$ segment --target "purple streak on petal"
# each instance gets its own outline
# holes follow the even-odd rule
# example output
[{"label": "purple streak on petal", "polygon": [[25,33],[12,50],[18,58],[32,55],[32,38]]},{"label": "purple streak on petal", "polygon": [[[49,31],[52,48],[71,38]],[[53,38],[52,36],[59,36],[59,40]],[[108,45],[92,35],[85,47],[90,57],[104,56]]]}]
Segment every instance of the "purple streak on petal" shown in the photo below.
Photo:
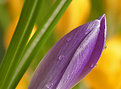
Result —
[{"label": "purple streak on petal", "polygon": [[[101,20],[98,20],[93,21],[83,25],[79,27],[72,31],[55,44],[43,59],[37,68],[31,81],[28,89],[67,89],[71,87],[76,83],[78,79],[76,78],[80,78],[80,79],[87,74],[88,67],[85,66],[86,65],[88,66],[88,61],[95,62],[96,59],[94,58],[93,60],[89,57],[93,58],[92,55],[94,53],[94,49],[97,50],[99,50],[94,46],[98,44],[99,46],[99,41],[98,43],[97,39],[100,40],[102,39],[99,39],[104,34],[98,27],[101,25],[101,29],[103,29],[102,27],[104,27],[100,23],[100,21],[102,22],[102,18]],[[66,84],[66,85],[61,82],[64,81],[64,80],[67,81]],[[98,33],[102,35],[98,36]],[[66,78],[69,76],[69,79]],[[101,53],[97,55],[99,55],[102,53],[98,52]],[[101,44],[103,43],[101,42],[100,42]],[[70,78],[71,76],[72,78],[72,79]],[[84,76],[83,74],[84,72]],[[64,79],[68,79],[66,80]],[[100,51],[100,48],[99,49]]]},{"label": "purple streak on petal", "polygon": [[[85,74],[89,73],[95,66],[100,57],[104,47],[106,39],[106,30],[107,32],[106,22],[105,15],[101,16],[100,18],[97,18],[101,21],[100,26],[100,30],[97,42],[92,54],[89,60],[84,69],[82,73],[83,74],[82,77],[87,76]],[[91,65],[94,65],[92,68]]]},{"label": "purple streak on petal", "polygon": [[[106,29],[107,31],[106,22],[105,15],[104,15],[99,18],[101,19],[97,18],[100,20],[100,29],[99,31],[98,29],[96,33],[93,32],[92,34],[90,34],[92,33],[88,34],[87,38],[89,35],[89,40],[91,36],[93,36],[93,38],[96,38],[91,40],[93,41],[90,41],[90,44],[89,42],[87,47],[85,46],[87,49],[82,49],[85,51],[81,51],[79,48],[80,51],[79,53],[80,54],[76,54],[76,51],[75,54],[76,56],[77,55],[77,58],[75,57],[75,58],[73,57],[72,61],[71,61],[69,66],[68,64],[68,67],[65,72],[57,88],[58,89],[69,89],[77,83],[89,73],[95,66],[99,58],[100,57],[105,44],[106,36]],[[83,55],[87,57],[84,60]],[[92,35],[93,34],[95,34],[95,36]],[[97,40],[95,39],[97,38]],[[84,45],[86,45],[85,43]],[[83,57],[83,61],[82,59]],[[98,39],[97,37],[98,36]],[[78,49],[77,50],[78,52]],[[84,55],[85,54],[87,55]]]},{"label": "purple streak on petal", "polygon": [[[106,38],[106,30],[107,32],[106,22],[105,15],[104,15],[99,18],[101,19],[97,18],[100,20],[100,31],[98,36],[97,41],[95,39],[96,43],[96,44],[93,50],[91,56],[90,54],[90,58],[89,58],[87,63],[85,65],[81,65],[83,66],[82,70],[83,68],[83,72],[80,68],[79,72],[76,73],[78,74],[73,74],[73,72],[71,76],[71,73],[68,73],[67,72],[67,76],[69,74],[69,75],[71,78],[72,80],[72,75],[74,79],[71,81],[71,79],[69,83],[73,82],[72,83],[72,85],[71,83],[69,87],[69,84],[66,84],[69,82],[65,83],[62,84],[61,81],[60,84],[61,85],[57,87],[61,87],[56,89],[61,89],[62,87],[61,86],[64,86],[63,89],[68,89],[73,86],[77,83],[83,78],[94,68],[96,64],[99,59],[99,57],[100,57],[105,44]],[[63,81],[62,80],[63,80],[67,81],[66,76],[64,76],[66,77],[61,80],[62,82],[65,82]],[[72,69],[70,69],[70,72],[74,69],[73,68],[72,66],[73,65],[69,65],[72,67]],[[75,69],[78,67],[78,64],[74,63],[76,64]],[[79,60],[75,58],[75,60],[77,63],[78,62],[80,61],[77,61],[76,60]],[[72,64],[74,64],[73,62]],[[66,74],[66,70],[65,72]],[[90,51],[91,53],[91,50]]]},{"label": "purple streak on petal", "polygon": [[[81,43],[75,52],[72,59],[67,68],[64,74],[63,75],[63,76],[60,81],[58,87],[55,89],[69,89],[73,86],[75,82],[82,72],[84,68],[84,67],[87,63],[88,62],[91,55],[93,51],[96,44],[96,43],[100,29],[98,28],[100,28],[100,24],[98,24],[85,38]],[[98,21],[99,23],[101,22],[99,21]]]}]

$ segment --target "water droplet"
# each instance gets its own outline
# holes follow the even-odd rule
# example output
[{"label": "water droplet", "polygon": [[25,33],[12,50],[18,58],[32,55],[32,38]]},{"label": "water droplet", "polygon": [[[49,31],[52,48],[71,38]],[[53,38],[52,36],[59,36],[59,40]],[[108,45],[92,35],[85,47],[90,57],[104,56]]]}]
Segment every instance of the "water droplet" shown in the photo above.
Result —
[{"label": "water droplet", "polygon": [[71,37],[68,37],[66,40],[69,42],[71,39]]},{"label": "water droplet", "polygon": [[103,49],[106,49],[107,47],[105,44]]},{"label": "water droplet", "polygon": [[96,65],[92,64],[91,65],[91,69],[92,67],[96,68],[97,64]]},{"label": "water droplet", "polygon": [[48,83],[46,86],[46,88],[50,89],[53,85],[53,83]]},{"label": "water droplet", "polygon": [[91,63],[91,67],[94,67],[93,63],[92,65]]},{"label": "water droplet", "polygon": [[90,32],[86,31],[85,34],[88,34]]},{"label": "water droplet", "polygon": [[95,69],[97,67],[97,63],[94,67]]},{"label": "water droplet", "polygon": [[63,60],[64,59],[64,55],[60,55],[59,58],[59,60]]}]

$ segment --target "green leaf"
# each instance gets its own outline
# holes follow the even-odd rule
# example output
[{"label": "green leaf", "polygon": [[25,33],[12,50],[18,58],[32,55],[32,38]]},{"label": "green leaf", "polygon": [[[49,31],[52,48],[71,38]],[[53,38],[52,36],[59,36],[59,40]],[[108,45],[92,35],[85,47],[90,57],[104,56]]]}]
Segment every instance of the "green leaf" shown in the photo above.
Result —
[{"label": "green leaf", "polygon": [[18,65],[18,67],[16,71],[14,76],[13,77],[11,82],[13,82],[13,84],[17,82],[18,82],[25,72],[34,58],[38,53],[41,48],[47,39],[48,37],[51,33],[54,27],[62,15],[69,4],[70,4],[71,0],[58,0],[54,5],[47,16],[45,18],[42,22],[40,26],[37,31],[32,38],[25,49],[25,50],[21,58],[21,61]]},{"label": "green leaf", "polygon": [[10,21],[10,17],[9,16],[6,8],[5,5],[0,5],[0,27],[1,29],[0,30],[3,30],[1,32],[3,33],[8,25]]},{"label": "green leaf", "polygon": [[[2,42],[3,42],[3,34],[2,34],[2,31],[0,30],[0,63],[1,63],[3,56],[5,52],[4,47]],[[1,28],[0,28],[1,29]]]},{"label": "green leaf", "polygon": [[42,6],[41,11],[40,9],[39,14],[36,21],[37,26],[38,26],[42,23],[41,22],[46,15],[47,15],[51,8],[54,0],[44,0]]},{"label": "green leaf", "polygon": [[102,15],[103,13],[104,15],[104,4],[103,0],[92,0],[90,1],[91,3],[92,8],[91,6],[91,12],[89,17],[89,21],[91,21],[95,19],[95,17],[98,17]]},{"label": "green leaf", "polygon": [[[69,4],[70,4],[71,0],[57,0],[57,1],[54,5],[52,9],[51,9],[49,13],[42,22],[40,26],[35,34],[30,41],[26,47],[27,48],[23,47],[22,49],[24,49],[24,53],[23,51],[22,54],[23,55],[19,55],[19,53],[17,56],[20,56],[15,58],[16,60],[20,60],[16,63],[12,64],[13,70],[11,69],[7,74],[7,76],[4,83],[4,87],[0,88],[3,89],[14,89],[21,78],[34,58],[39,51],[39,50],[43,45],[53,29],[56,24],[62,15]],[[6,84],[8,84],[7,86],[6,88]],[[39,3],[40,0],[37,2]],[[13,72],[12,73],[12,74],[9,73]],[[22,52],[17,52],[20,53]],[[36,9],[38,9],[37,7]],[[26,34],[28,34],[27,32]],[[31,1],[30,2],[31,4]]]},{"label": "green leaf", "polygon": [[0,66],[0,89],[8,89],[9,85],[13,75],[16,70],[17,66],[16,65],[21,61],[19,60],[24,50],[23,50],[26,46],[28,40],[33,27],[37,17],[38,13],[39,12],[42,0],[26,0],[26,1],[22,10],[22,12],[20,18],[20,19],[17,26],[14,34],[7,51],[5,56],[3,60],[1,65]]}]

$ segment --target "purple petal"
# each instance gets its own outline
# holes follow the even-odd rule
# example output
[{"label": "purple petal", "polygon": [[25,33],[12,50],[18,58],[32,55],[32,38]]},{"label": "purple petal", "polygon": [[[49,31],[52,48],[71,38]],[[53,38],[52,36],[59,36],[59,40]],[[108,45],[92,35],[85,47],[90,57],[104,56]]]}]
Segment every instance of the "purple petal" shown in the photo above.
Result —
[{"label": "purple petal", "polygon": [[[105,23],[106,25],[105,15],[104,15],[99,18],[101,19],[97,18],[100,20],[100,30],[96,29],[96,31],[93,30],[87,37],[87,40],[85,39],[86,40],[84,44],[80,44],[80,46],[77,50],[77,53],[75,52],[74,56],[71,61],[69,66],[68,67],[65,72],[65,77],[63,74],[63,77],[60,82],[57,89],[68,89],[75,85],[77,83],[83,78],[95,67],[98,60],[101,55],[103,49],[105,44],[106,36],[106,28]],[[86,46],[86,44],[88,44],[87,47]],[[83,58],[86,57],[85,59]],[[83,47],[84,45],[85,47]],[[83,50],[85,51],[82,51]],[[82,59],[84,60],[81,60]]]},{"label": "purple petal", "polygon": [[68,89],[75,85],[81,79],[88,74],[89,71],[94,67],[98,60],[100,56],[104,46],[106,35],[105,18],[104,14],[103,16],[94,21],[90,22],[79,27],[75,29],[69,33],[56,43],[50,50],[43,59],[37,68],[33,76],[28,89]]}]

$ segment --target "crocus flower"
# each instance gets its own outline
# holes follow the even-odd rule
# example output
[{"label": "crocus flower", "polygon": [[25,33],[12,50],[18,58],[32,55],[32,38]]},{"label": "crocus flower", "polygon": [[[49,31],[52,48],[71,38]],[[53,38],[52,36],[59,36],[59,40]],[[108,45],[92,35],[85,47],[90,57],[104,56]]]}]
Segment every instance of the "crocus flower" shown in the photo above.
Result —
[{"label": "crocus flower", "polygon": [[105,43],[106,35],[106,25],[105,14],[97,19],[81,26],[75,29],[69,33],[57,42],[49,51],[40,63],[35,72],[33,76],[29,86],[28,89],[70,89],[89,73],[95,66],[101,54]]}]

